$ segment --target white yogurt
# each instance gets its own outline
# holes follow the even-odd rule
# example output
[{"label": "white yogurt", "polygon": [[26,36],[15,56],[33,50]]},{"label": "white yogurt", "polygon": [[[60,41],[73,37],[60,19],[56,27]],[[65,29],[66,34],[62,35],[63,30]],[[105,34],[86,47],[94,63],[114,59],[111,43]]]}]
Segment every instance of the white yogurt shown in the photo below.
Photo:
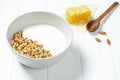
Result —
[{"label": "white yogurt", "polygon": [[43,44],[46,49],[50,50],[50,51],[54,57],[54,55],[56,55],[64,49],[66,45],[66,40],[64,34],[60,31],[54,27],[50,25],[33,25],[32,27],[26,28],[23,32],[23,37],[25,37],[29,39],[36,40],[41,44]]}]

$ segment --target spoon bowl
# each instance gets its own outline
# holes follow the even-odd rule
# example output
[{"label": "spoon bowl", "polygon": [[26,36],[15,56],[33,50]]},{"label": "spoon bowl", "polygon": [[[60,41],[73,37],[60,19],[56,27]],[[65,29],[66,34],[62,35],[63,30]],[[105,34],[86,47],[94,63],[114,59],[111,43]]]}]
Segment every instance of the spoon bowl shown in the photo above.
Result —
[{"label": "spoon bowl", "polygon": [[98,22],[95,20],[91,20],[87,25],[87,29],[89,32],[93,32],[97,30],[99,28],[100,22]]}]

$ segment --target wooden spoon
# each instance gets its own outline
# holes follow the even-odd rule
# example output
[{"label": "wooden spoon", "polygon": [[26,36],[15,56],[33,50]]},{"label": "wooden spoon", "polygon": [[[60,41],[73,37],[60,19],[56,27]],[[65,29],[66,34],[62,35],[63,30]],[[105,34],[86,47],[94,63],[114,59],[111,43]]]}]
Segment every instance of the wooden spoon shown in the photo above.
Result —
[{"label": "wooden spoon", "polygon": [[111,10],[119,4],[118,2],[114,2],[105,12],[96,19],[95,20],[91,20],[87,25],[86,27],[89,32],[94,32],[95,31],[99,28],[100,22]]}]

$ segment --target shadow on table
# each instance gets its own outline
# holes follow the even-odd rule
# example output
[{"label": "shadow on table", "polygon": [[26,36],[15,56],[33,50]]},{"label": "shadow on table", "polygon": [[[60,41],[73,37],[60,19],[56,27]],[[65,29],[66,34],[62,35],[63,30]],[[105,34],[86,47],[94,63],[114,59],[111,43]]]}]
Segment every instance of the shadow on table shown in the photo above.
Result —
[{"label": "shadow on table", "polygon": [[78,48],[74,45],[72,45],[68,51],[67,52],[67,53],[63,59],[57,64],[48,69],[49,73],[49,78],[52,80],[81,80],[82,76],[82,72],[81,63],[80,53],[79,49],[76,49]]},{"label": "shadow on table", "polygon": [[80,52],[78,48],[74,45],[72,45],[67,52],[67,53],[61,61],[54,65],[46,69],[35,69],[29,68],[23,65],[21,66],[24,70],[26,74],[27,73],[31,78],[30,80],[81,80],[82,78],[82,72],[81,63]]}]

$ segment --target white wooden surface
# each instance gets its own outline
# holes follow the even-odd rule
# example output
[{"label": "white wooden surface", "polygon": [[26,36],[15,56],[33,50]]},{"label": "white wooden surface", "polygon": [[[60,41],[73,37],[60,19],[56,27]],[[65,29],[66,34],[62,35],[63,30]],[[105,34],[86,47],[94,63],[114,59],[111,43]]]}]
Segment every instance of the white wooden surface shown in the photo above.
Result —
[{"label": "white wooden surface", "polygon": [[[33,11],[47,11],[52,12],[61,16],[65,13],[66,8],[70,6],[74,6],[82,4],[99,4],[98,8],[97,9],[95,14],[94,12],[94,17],[98,17],[108,6],[114,2],[114,0],[67,0],[0,0],[0,11],[1,9],[0,16],[0,31],[1,29],[0,36],[0,40],[1,38],[0,45],[0,78],[3,80],[120,80],[120,56],[119,52],[120,36],[119,38],[120,30],[120,21],[120,12],[120,6],[118,6],[116,10],[111,14],[107,20],[104,20],[103,30],[104,30],[109,34],[106,36],[96,35],[94,36],[85,31],[81,31],[82,28],[77,27],[75,26],[71,26],[74,30],[74,38],[73,43],[67,53],[65,57],[58,63],[52,66],[45,69],[32,69],[18,63],[16,59],[11,53],[7,45],[6,38],[6,32],[7,28],[12,20],[13,20],[18,16],[25,13]],[[112,43],[109,47],[105,42],[106,38],[110,38]],[[102,43],[97,43],[94,39],[95,37],[99,37],[102,39]]]}]

